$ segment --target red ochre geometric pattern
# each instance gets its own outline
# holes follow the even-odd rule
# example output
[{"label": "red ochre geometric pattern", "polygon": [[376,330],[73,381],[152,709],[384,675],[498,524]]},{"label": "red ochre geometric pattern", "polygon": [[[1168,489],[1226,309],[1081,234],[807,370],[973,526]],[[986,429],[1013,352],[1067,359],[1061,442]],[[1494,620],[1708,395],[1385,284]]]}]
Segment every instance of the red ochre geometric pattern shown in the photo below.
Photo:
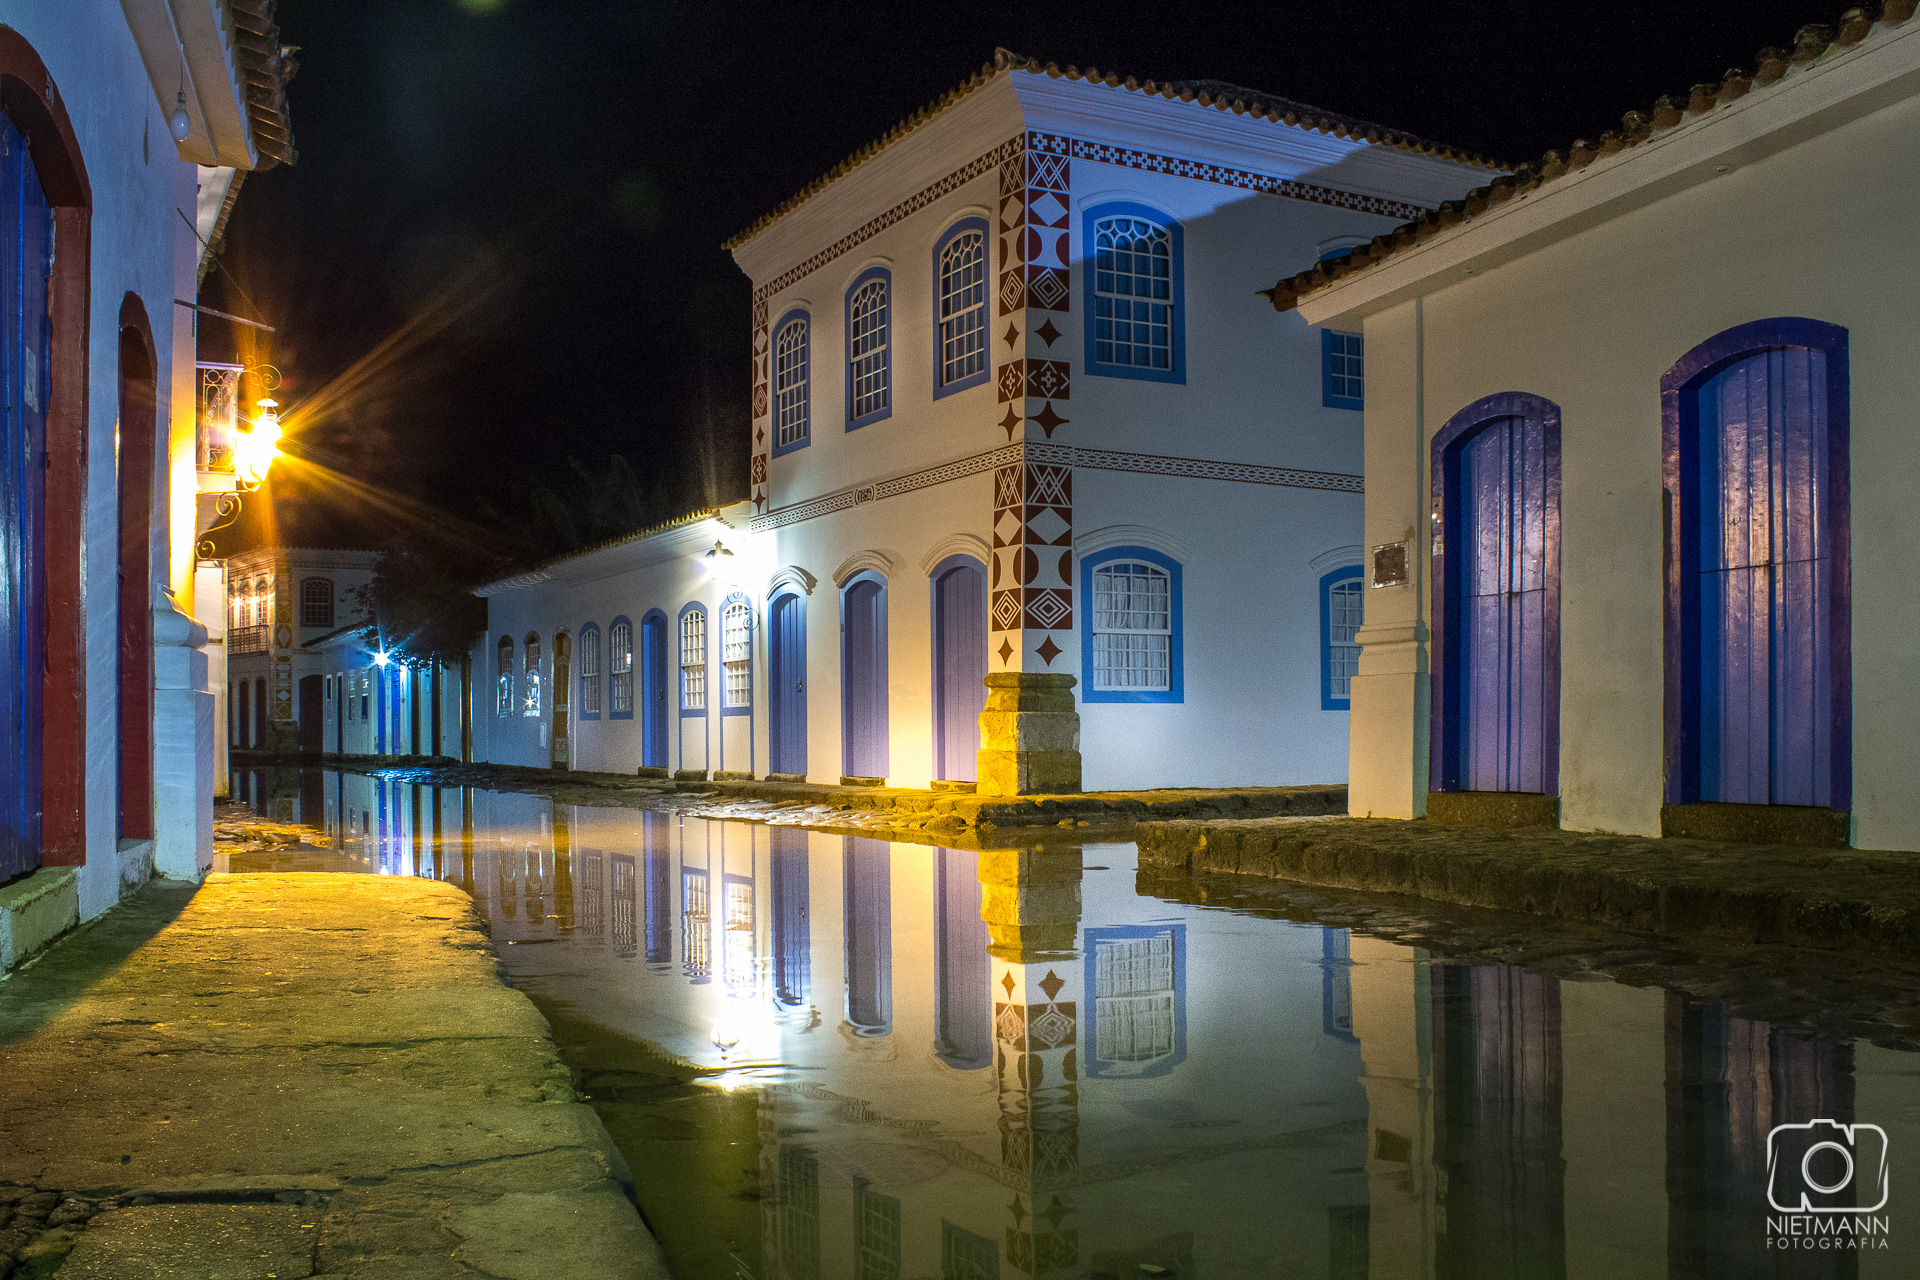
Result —
[{"label": "red ochre geometric pattern", "polygon": [[1010,662],[1013,650],[1037,652],[1047,666],[1064,647],[1043,633],[1073,629],[1072,564],[1072,466],[1023,460],[996,469],[989,613],[992,632],[1042,634],[1004,636],[1003,664]]},{"label": "red ochre geometric pattern", "polygon": [[[1071,369],[1069,361],[1037,358],[1020,349],[1019,332],[1032,327],[1035,312],[1065,314],[1071,310],[1068,269],[1071,257],[1070,161],[1064,156],[1026,150],[1001,162],[997,224],[999,287],[997,292],[999,315],[1011,318],[1014,352],[995,372],[999,404],[1010,406],[998,422],[1011,442],[1023,422],[1038,423],[1047,438],[1068,421],[1051,402],[1070,399]],[[1052,606],[1042,603],[1040,616],[1047,616]],[[1057,337],[1058,331],[1048,319],[1048,332]]]}]

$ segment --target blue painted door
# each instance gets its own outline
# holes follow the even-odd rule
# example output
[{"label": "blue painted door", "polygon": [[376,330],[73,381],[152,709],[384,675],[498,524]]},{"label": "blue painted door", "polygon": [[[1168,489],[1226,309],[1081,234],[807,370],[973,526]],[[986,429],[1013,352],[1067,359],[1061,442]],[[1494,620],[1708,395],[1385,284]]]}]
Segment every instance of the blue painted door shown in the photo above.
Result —
[{"label": "blue painted door", "polygon": [[776,1005],[785,1010],[801,1011],[811,1006],[809,901],[810,891],[808,832],[789,826],[769,827],[770,891],[772,902],[772,928],[773,994]]},{"label": "blue painted door", "polygon": [[850,585],[843,594],[843,771],[850,776],[885,777],[888,772],[888,714],[886,628],[886,590],[881,582],[866,577]]},{"label": "blue painted door", "polygon": [[992,994],[988,950],[991,940],[981,915],[982,891],[978,876],[978,853],[941,848],[934,851],[935,927],[935,1056],[954,1069],[973,1070],[992,1065]]},{"label": "blue painted door", "polygon": [[805,599],[797,594],[779,596],[772,604],[769,640],[772,690],[770,713],[770,768],[774,773],[805,774],[807,770]]},{"label": "blue painted door", "polygon": [[1683,627],[1692,634],[1683,661],[1692,668],[1685,720],[1695,771],[1690,799],[1711,802],[1824,806],[1831,805],[1832,743],[1829,555],[1825,533],[1829,489],[1825,353],[1801,348],[1775,348],[1737,361],[1700,386],[1692,465],[1683,467],[1683,543]]},{"label": "blue painted door", "polygon": [[649,767],[667,767],[668,692],[666,623],[662,617],[654,616],[643,620],[641,631],[642,717],[642,765]]},{"label": "blue painted door", "polygon": [[1543,422],[1529,415],[1492,418],[1463,439],[1448,460],[1446,538],[1446,769],[1447,789],[1557,794],[1557,646],[1551,643],[1549,534],[1557,482]]},{"label": "blue painted door", "polygon": [[5,646],[0,658],[0,882],[40,866],[42,795],[41,756],[45,623],[45,586],[43,550],[47,404],[50,391],[51,334],[46,308],[52,239],[51,212],[22,137],[10,120],[0,115],[0,298],[0,380],[4,383],[5,419],[0,442],[0,645]]},{"label": "blue painted door", "polygon": [[970,560],[946,569],[934,581],[935,674],[935,775],[941,779],[975,781],[980,717],[985,705],[988,643],[986,586],[984,570]]}]

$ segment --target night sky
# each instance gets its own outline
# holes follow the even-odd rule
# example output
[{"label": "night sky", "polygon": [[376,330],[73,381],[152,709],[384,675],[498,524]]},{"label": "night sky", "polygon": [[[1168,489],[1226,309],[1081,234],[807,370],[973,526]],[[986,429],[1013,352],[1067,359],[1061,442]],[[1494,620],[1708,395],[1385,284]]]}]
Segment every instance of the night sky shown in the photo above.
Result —
[{"label": "night sky", "polygon": [[[317,484],[314,468],[276,467],[274,511],[284,543],[362,546],[426,540],[525,559],[557,549],[528,500],[535,483],[566,497],[578,488],[568,457],[604,474],[610,453],[630,459],[655,517],[745,495],[749,285],[719,243],[910,113],[964,80],[1003,45],[1029,56],[1150,79],[1223,79],[1519,163],[1619,124],[1620,114],[1754,62],[1762,45],[1790,46],[1797,25],[1839,16],[1801,2],[1362,4],[757,5],[505,0],[280,0],[281,39],[302,49],[289,95],[299,163],[248,177],[202,301],[276,324],[271,350],[238,350],[281,370],[294,452],[347,479]],[[232,359],[246,332],[214,321],[202,326],[201,358]],[[1269,285],[1285,265],[1248,246],[1248,289]],[[264,503],[254,502],[230,550],[265,536]]]}]

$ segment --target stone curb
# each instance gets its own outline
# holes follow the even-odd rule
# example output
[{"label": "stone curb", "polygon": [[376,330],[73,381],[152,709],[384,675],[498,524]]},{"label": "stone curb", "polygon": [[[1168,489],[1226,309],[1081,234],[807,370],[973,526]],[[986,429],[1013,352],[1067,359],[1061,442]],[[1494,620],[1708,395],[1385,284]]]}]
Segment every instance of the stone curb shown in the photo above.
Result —
[{"label": "stone curb", "polygon": [[1141,867],[1172,873],[1218,872],[1303,882],[1328,887],[1413,895],[1441,902],[1558,917],[1656,933],[1705,934],[1747,942],[1888,953],[1920,959],[1920,854],[1759,846],[1537,830],[1495,830],[1403,821],[1333,818],[1210,822],[1143,822],[1136,830]]}]

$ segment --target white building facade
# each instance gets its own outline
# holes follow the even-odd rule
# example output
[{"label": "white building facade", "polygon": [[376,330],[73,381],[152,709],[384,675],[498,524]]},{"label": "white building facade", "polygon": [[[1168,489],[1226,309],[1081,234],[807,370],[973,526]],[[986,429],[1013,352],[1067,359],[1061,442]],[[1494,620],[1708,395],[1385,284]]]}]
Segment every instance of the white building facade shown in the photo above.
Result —
[{"label": "white building facade", "polygon": [[195,313],[175,300],[194,298],[203,250],[194,223],[203,175],[259,168],[289,156],[279,46],[269,3],[171,5],[141,1],[77,0],[64,4],[0,3],[0,377],[6,409],[0,467],[0,538],[6,546],[0,592],[0,717],[0,972],[70,925],[97,916],[155,873],[196,880],[210,861],[215,736],[204,629],[192,615],[196,516]]},{"label": "white building facade", "polygon": [[1572,829],[1721,836],[1920,850],[1920,821],[1905,746],[1920,710],[1912,663],[1920,610],[1904,570],[1920,549],[1911,500],[1920,460],[1911,418],[1920,383],[1912,348],[1920,286],[1912,176],[1920,166],[1920,29],[1910,4],[1805,32],[1793,52],[1765,51],[1757,68],[1629,117],[1597,147],[1585,143],[1318,273],[1280,282],[1274,297],[1315,324],[1365,332],[1367,545],[1379,549],[1353,690],[1352,812],[1406,818],[1479,794],[1531,797],[1541,819]]},{"label": "white building facade", "polygon": [[[483,659],[503,691],[488,729],[490,760],[549,765],[563,737],[570,765],[889,780],[894,786],[970,780],[997,751],[1066,763],[984,789],[1051,790],[1340,781],[1361,557],[1360,340],[1270,312],[1240,272],[1250,250],[1295,270],[1464,192],[1490,170],[1447,149],[1220,84],[1148,85],[1032,64],[1004,52],[977,77],[730,244],[754,285],[750,502],[488,587],[492,624]],[[981,740],[988,681],[1004,691],[1006,743]],[[527,680],[545,681],[536,709]]]}]

